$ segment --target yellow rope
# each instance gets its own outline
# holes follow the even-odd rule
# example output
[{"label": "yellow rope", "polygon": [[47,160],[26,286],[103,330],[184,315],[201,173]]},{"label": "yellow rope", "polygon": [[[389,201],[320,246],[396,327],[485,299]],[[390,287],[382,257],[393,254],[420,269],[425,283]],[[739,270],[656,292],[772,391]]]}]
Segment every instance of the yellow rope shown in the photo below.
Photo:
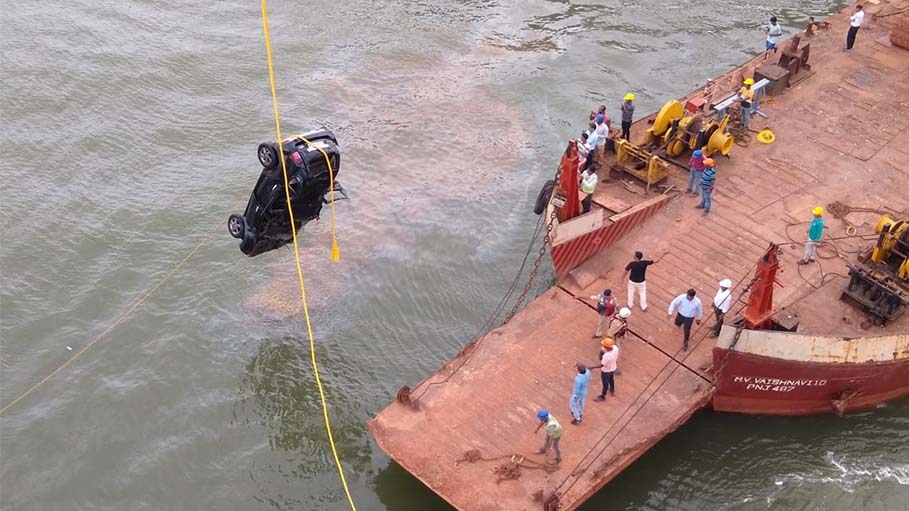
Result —
[{"label": "yellow rope", "polygon": [[[327,435],[339,476],[351,509],[356,511],[356,507],[350,492],[337,452],[332,433],[324,390],[319,374],[316,358],[314,340],[299,255],[298,245],[289,188],[285,159],[283,155],[283,139],[281,135],[276,91],[270,42],[270,36],[267,12],[266,0],[261,0],[261,10],[268,66],[268,71],[274,114],[276,134],[279,148],[278,153],[281,163],[284,181],[286,199],[290,222],[296,267],[301,296],[309,339],[311,360],[315,379],[319,393]],[[333,245],[335,243],[333,231]]]},{"label": "yellow rope", "polygon": [[329,182],[330,188],[329,192],[330,210],[330,227],[332,240],[331,255],[331,259],[337,262],[340,258],[339,249],[335,233],[335,227],[334,194],[333,170],[330,159],[325,151],[306,138],[300,135],[296,135],[296,137],[311,146],[315,148],[321,152],[326,162],[329,174]]},{"label": "yellow rope", "polygon": [[92,339],[89,343],[53,371],[9,403],[0,408],[0,416],[8,410],[52,378],[82,355],[108,334],[121,323],[133,312],[146,301],[168,280],[195,254],[202,245],[208,241],[210,234],[201,241],[167,274],[155,285],[130,307],[116,318],[114,322],[103,331]]}]

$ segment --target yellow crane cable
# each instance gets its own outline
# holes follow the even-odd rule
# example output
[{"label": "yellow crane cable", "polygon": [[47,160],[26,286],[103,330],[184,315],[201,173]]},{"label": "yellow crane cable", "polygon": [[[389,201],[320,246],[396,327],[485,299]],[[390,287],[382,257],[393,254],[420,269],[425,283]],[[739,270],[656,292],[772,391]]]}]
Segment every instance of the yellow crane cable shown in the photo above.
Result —
[{"label": "yellow crane cable", "polygon": [[[327,435],[342,486],[352,511],[356,511],[356,507],[350,492],[337,452],[332,432],[324,390],[319,374],[315,352],[315,346],[299,255],[299,251],[291,203],[288,178],[285,160],[283,156],[283,140],[281,134],[278,107],[271,49],[266,0],[261,0],[261,10],[270,84],[278,146],[278,156],[281,161],[285,190],[286,201],[289,214],[296,268],[309,340],[311,360],[315,379],[319,393]],[[335,254],[336,242],[333,231],[333,260]],[[334,227],[333,208],[332,206],[332,231]],[[332,186],[334,178],[330,178]],[[327,155],[323,152],[328,162]]]}]

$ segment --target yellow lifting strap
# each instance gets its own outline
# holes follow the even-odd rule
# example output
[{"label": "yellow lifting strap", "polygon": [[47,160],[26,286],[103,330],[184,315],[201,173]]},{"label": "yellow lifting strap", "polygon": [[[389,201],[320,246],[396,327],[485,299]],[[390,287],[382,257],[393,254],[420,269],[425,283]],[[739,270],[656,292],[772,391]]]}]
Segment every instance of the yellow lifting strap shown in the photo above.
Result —
[{"label": "yellow lifting strap", "polygon": [[[337,470],[351,510],[356,511],[356,507],[349,489],[339,458],[333,437],[324,390],[319,374],[315,351],[314,339],[307,301],[302,271],[300,261],[298,244],[291,202],[285,158],[280,157],[284,181],[285,194],[290,220],[295,262],[309,341],[309,345],[312,367],[319,394],[327,436]],[[281,135],[278,107],[274,74],[266,0],[261,0],[261,11],[268,67],[268,73],[273,106],[276,133],[279,146],[279,155],[283,150],[283,139]],[[334,232],[334,208],[332,200],[332,259],[337,260],[337,244]],[[326,153],[320,149],[329,167],[329,175],[332,176],[330,161]],[[331,196],[333,200],[333,177],[330,177]]]}]

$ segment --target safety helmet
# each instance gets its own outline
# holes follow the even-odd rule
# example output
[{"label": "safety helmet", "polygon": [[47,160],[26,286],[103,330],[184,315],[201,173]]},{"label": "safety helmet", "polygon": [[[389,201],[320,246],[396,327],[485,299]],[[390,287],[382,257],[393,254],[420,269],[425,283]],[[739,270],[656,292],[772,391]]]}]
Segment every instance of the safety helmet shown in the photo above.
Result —
[{"label": "safety helmet", "polygon": [[813,215],[815,216],[819,216],[823,215],[824,211],[822,207],[820,206],[816,206],[812,211]]},{"label": "safety helmet", "polygon": [[747,78],[744,80],[744,84],[747,85],[752,85],[754,84],[754,80],[751,78]]},{"label": "safety helmet", "polygon": [[713,159],[711,158],[706,158],[703,163],[704,163],[705,166],[709,167],[713,167],[715,163]]},{"label": "safety helmet", "polygon": [[605,118],[606,117],[602,114],[598,114],[595,119],[597,123],[601,123],[604,122]]},{"label": "safety helmet", "polygon": [[543,420],[547,419],[549,415],[548,411],[544,409],[542,409],[538,411],[537,416],[538,419]]},{"label": "safety helmet", "polygon": [[702,151],[698,149],[693,152],[693,156],[697,158],[699,158],[703,156],[703,152]]},{"label": "safety helmet", "polygon": [[631,314],[631,310],[627,307],[622,307],[619,312],[619,317],[624,319],[629,317]]},{"label": "safety helmet", "polygon": [[730,279],[724,279],[719,282],[720,287],[726,288],[730,288],[732,287],[732,283]]},{"label": "safety helmet", "polygon": [[606,337],[608,338],[604,338],[601,342],[601,345],[605,348],[610,349],[614,347],[615,343],[614,339],[610,338]]},{"label": "safety helmet", "polygon": [[634,99],[634,94],[632,93],[628,93],[624,96],[624,100],[629,101],[633,101]]}]

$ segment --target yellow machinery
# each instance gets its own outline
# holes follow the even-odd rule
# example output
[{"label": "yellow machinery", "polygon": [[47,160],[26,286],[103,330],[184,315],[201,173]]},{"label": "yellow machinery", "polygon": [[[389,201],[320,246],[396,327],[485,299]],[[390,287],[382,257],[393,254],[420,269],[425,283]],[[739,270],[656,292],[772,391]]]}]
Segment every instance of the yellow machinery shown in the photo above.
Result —
[{"label": "yellow machinery", "polygon": [[722,120],[712,120],[705,122],[701,113],[687,115],[682,103],[676,100],[671,100],[662,107],[656,116],[652,125],[645,133],[645,144],[654,145],[660,140],[665,147],[667,155],[671,157],[679,156],[687,150],[693,150],[700,147],[706,156],[710,156],[718,152],[724,156],[729,154],[734,144],[734,137],[726,131],[729,120],[729,115],[724,116]]},{"label": "yellow machinery", "polygon": [[871,250],[859,257],[859,264],[852,266],[849,271],[850,280],[841,298],[848,299],[870,313],[875,323],[880,324],[895,320],[904,312],[909,304],[909,222],[894,219],[884,214],[874,229],[880,235],[876,244]]},{"label": "yellow machinery", "polygon": [[883,265],[900,280],[909,282],[909,222],[895,220],[884,214],[876,226],[874,231],[881,235],[869,258],[871,262]]},{"label": "yellow machinery", "polygon": [[[623,139],[615,140],[617,161],[624,171],[637,177],[645,182],[647,191],[649,191],[651,185],[655,184],[664,179],[669,175],[670,169],[670,163],[649,151],[646,150]],[[633,163],[631,166],[625,165],[620,165],[626,162]]]}]

